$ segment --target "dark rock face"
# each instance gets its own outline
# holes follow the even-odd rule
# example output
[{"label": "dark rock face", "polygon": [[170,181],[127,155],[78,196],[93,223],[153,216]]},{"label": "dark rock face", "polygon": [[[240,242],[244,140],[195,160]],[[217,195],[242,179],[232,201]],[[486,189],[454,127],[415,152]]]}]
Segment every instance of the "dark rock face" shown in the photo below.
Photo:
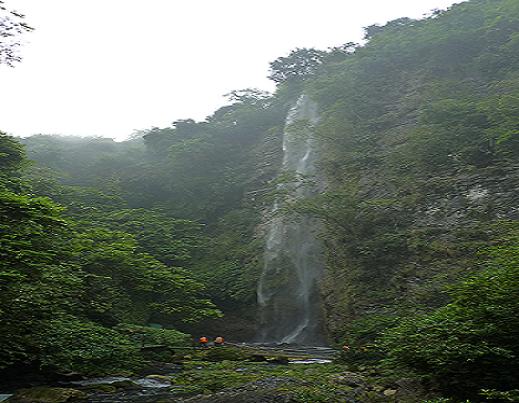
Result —
[{"label": "dark rock face", "polygon": [[514,220],[519,219],[519,194],[517,190],[519,183],[519,170],[515,167],[498,167],[476,170],[476,172],[456,174],[450,177],[436,178],[429,181],[430,187],[424,195],[424,200],[416,209],[414,216],[414,225],[418,227],[423,226],[433,226],[446,228],[472,224],[499,219],[509,219]]},{"label": "dark rock face", "polygon": [[447,298],[443,291],[445,287],[478,270],[477,252],[499,239],[499,231],[493,227],[502,220],[519,220],[519,170],[516,166],[504,164],[482,168],[472,167],[448,173],[438,177],[424,177],[405,187],[394,185],[395,180],[384,173],[376,170],[365,170],[358,181],[360,198],[375,203],[380,199],[390,200],[389,206],[379,207],[379,212],[389,218],[385,224],[376,223],[377,227],[368,237],[355,239],[353,248],[351,239],[344,240],[332,234],[327,241],[328,260],[326,274],[321,286],[326,314],[326,324],[330,335],[342,340],[348,335],[347,323],[373,315],[384,315],[388,312],[396,312],[401,306],[408,305],[433,308],[446,304]]}]

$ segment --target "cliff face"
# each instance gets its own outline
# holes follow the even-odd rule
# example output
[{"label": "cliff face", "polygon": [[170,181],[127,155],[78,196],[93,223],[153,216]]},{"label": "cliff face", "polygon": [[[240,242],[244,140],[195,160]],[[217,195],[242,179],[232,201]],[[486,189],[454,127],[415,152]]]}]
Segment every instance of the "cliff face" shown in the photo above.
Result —
[{"label": "cliff face", "polygon": [[401,19],[371,31],[370,42],[338,63],[324,64],[321,71],[305,85],[319,105],[322,120],[318,128],[325,151],[320,166],[330,185],[326,193],[307,203],[306,210],[322,217],[327,224],[327,270],[321,285],[331,341],[369,342],[385,327],[410,314],[429,311],[448,302],[444,288],[479,270],[479,251],[500,241],[509,220],[518,220],[519,101],[518,63],[509,52],[518,44],[514,31],[519,25],[519,4],[515,2],[474,0],[455,6],[450,10],[420,21]]},{"label": "cliff face", "polygon": [[[413,203],[402,205],[401,200],[406,197],[397,189],[380,192],[380,175],[370,176],[367,172],[359,180],[358,194],[365,204],[373,203],[371,207],[359,209],[356,219],[360,225],[363,220],[362,215],[372,214],[385,216],[390,222],[373,222],[377,227],[361,238],[352,239],[336,229],[330,230],[331,238],[328,243],[328,268],[322,283],[328,328],[332,339],[368,339],[389,321],[416,312],[425,312],[445,304],[448,300],[443,291],[447,285],[457,282],[478,270],[478,252],[493,244],[498,243],[506,220],[517,220],[519,203],[519,174],[516,166],[512,165],[488,168],[439,177],[434,177],[424,181]],[[387,203],[380,205],[382,196]]]}]

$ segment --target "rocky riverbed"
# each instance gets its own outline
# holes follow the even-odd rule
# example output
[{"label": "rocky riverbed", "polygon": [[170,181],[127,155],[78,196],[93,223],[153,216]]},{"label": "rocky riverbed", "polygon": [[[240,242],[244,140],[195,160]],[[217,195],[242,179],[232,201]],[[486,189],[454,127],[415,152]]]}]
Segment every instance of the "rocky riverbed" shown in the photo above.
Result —
[{"label": "rocky riverbed", "polygon": [[244,347],[240,348],[214,348],[187,354],[175,363],[152,363],[137,374],[132,374],[65,381],[51,385],[23,388],[1,395],[7,403],[62,403],[66,402],[97,403],[135,402],[144,403],[188,402],[227,403],[311,402],[410,402],[423,401],[423,393],[417,384],[409,380],[402,380],[395,382],[384,381],[378,374],[369,370],[353,372],[344,366],[330,361],[331,350],[296,351],[288,348],[286,350],[262,347]]}]

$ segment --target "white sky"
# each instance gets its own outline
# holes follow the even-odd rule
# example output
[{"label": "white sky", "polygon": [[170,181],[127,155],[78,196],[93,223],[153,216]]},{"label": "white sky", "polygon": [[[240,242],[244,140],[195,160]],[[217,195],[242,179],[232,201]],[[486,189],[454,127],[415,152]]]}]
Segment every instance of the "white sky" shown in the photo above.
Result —
[{"label": "white sky", "polygon": [[234,90],[250,87],[272,90],[274,86],[266,79],[270,62],[298,47],[314,47],[322,49],[351,41],[358,42],[362,36],[362,27],[405,16],[418,17],[435,8],[445,8],[462,0],[136,0],[6,0],[6,6],[26,14],[26,21],[37,30],[25,36],[29,43],[22,48],[23,61],[14,68],[0,65],[0,130],[21,136],[39,133],[97,135],[122,139],[134,130],[168,126],[175,120],[189,118],[201,120],[226,103],[222,95]]}]

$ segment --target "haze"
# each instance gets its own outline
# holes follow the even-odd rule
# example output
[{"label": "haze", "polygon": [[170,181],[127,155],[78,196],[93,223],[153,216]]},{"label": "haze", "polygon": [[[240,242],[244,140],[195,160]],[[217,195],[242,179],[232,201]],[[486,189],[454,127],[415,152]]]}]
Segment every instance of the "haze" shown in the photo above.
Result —
[{"label": "haze", "polygon": [[332,0],[319,1],[283,0],[242,1],[236,0],[147,1],[139,0],[9,0],[6,5],[27,15],[26,21],[37,30],[25,37],[28,42],[22,50],[23,61],[14,68],[0,66],[0,129],[14,135],[23,136],[39,133],[107,136],[122,139],[136,130],[170,125],[172,121],[184,118],[203,119],[225,103],[223,95],[235,89],[251,87],[272,90],[274,85],[266,78],[270,62],[297,47],[314,47],[322,49],[351,41],[358,42],[362,37],[362,27],[406,16],[417,18],[435,8],[445,8],[458,1],[446,0],[367,0],[360,1]]}]

